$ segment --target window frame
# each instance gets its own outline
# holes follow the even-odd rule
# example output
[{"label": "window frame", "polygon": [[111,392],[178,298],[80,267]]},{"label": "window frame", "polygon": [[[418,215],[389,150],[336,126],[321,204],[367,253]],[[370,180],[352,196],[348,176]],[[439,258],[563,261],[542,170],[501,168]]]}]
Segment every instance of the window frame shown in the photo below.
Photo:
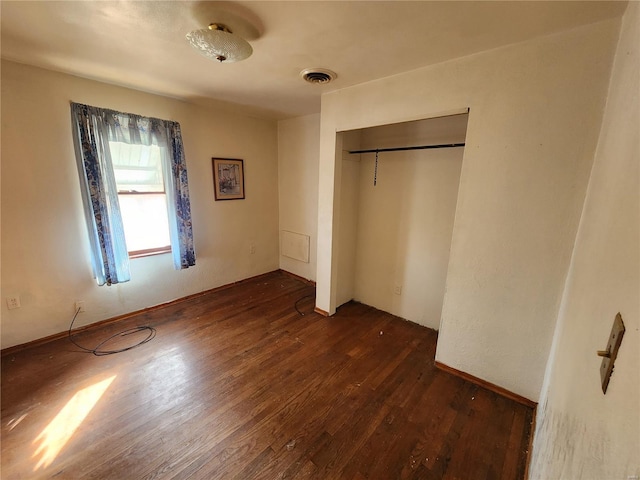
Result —
[{"label": "window frame", "polygon": [[[130,259],[163,254],[167,253],[171,253],[171,245],[169,245],[147,249],[135,250],[128,250],[128,255]],[[162,194],[166,197],[166,191],[160,192],[148,192],[126,191],[118,191],[118,199],[122,195],[147,195],[151,194],[155,195]],[[126,238],[126,231],[125,229],[125,240]]]}]

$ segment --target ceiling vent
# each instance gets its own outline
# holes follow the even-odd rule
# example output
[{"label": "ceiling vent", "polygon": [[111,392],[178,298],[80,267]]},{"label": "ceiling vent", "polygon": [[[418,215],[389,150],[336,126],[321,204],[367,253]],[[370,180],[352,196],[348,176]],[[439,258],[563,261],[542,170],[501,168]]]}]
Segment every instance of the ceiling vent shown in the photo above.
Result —
[{"label": "ceiling vent", "polygon": [[324,84],[328,83],[337,78],[337,74],[331,70],[318,68],[314,68],[312,69],[306,69],[301,72],[300,75],[304,80],[310,83],[317,84]]}]

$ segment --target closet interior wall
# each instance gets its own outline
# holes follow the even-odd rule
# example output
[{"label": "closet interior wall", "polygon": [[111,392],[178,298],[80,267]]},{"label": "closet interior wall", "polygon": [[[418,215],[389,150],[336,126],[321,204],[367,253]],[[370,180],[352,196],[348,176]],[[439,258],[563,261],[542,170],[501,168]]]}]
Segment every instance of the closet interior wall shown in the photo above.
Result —
[{"label": "closet interior wall", "polygon": [[342,137],[343,151],[339,185],[342,199],[339,220],[337,304],[341,305],[352,299],[434,329],[439,328],[463,154],[463,148],[379,152],[377,182],[374,187],[375,153],[350,154],[349,151],[465,142],[468,114],[366,128],[339,133]]}]

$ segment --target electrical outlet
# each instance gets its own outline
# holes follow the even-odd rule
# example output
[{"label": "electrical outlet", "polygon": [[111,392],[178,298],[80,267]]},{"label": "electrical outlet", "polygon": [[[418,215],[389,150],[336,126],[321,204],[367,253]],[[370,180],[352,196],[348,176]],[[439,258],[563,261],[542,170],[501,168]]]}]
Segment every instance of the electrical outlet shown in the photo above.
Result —
[{"label": "electrical outlet", "polygon": [[251,244],[250,247],[250,254],[255,254],[256,252],[256,248],[254,244]]},{"label": "electrical outlet", "polygon": [[394,290],[394,294],[399,295],[401,295],[402,291],[402,286],[400,285],[395,285]]},{"label": "electrical outlet", "polygon": [[84,301],[76,301],[74,304],[74,312],[83,313],[85,312],[85,306]]},{"label": "electrical outlet", "polygon": [[20,298],[17,296],[13,297],[7,297],[6,301],[8,310],[9,309],[16,309],[21,307]]}]

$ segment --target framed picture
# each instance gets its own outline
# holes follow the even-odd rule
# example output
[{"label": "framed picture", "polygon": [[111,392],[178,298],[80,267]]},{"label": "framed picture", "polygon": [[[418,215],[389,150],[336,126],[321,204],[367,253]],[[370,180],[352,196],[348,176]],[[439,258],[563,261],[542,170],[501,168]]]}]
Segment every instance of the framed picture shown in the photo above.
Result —
[{"label": "framed picture", "polygon": [[214,188],[215,200],[226,200],[245,199],[244,186],[244,172],[242,159],[212,158],[213,166]]}]

